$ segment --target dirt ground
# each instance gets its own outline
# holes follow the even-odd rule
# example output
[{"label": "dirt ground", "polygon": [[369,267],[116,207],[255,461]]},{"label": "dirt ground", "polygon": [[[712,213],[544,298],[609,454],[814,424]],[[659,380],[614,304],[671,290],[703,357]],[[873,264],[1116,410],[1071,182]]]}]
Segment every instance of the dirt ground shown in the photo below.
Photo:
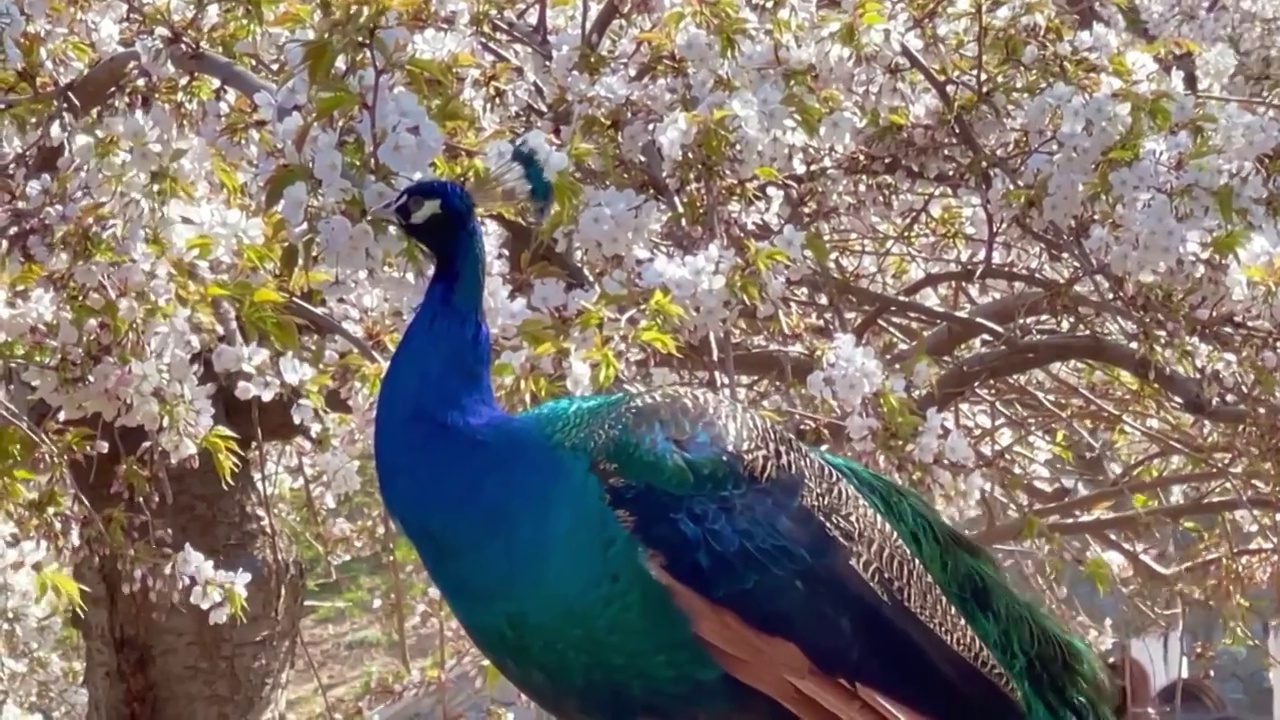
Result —
[{"label": "dirt ground", "polygon": [[421,698],[405,703],[414,709],[379,715],[379,720],[407,720],[411,718],[515,718],[533,720],[551,719],[531,706],[482,659],[456,623],[449,620],[444,605],[424,591],[425,577],[405,577],[407,599],[405,603],[406,653],[411,665],[408,673],[403,669],[394,608],[374,598],[385,597],[390,583],[382,568],[356,560],[337,578],[309,591],[302,626],[302,640],[287,689],[287,716],[292,719],[365,718],[373,710],[409,697]]}]

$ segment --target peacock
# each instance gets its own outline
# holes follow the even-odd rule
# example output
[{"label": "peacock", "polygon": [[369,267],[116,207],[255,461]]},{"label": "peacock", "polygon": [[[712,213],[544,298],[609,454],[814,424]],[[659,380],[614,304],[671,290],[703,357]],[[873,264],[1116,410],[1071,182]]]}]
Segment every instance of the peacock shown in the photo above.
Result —
[{"label": "peacock", "polygon": [[517,414],[500,407],[491,386],[491,340],[483,308],[486,263],[477,207],[524,197],[545,217],[553,188],[538,143],[519,141],[489,175],[469,187],[446,179],[417,180],[370,214],[392,221],[434,258],[434,270],[422,303],[406,328],[381,381],[375,421],[374,454],[381,497],[460,623],[496,668],[532,700],[562,720],[725,720],[887,718],[946,720],[1099,720],[1115,718],[1105,668],[1084,643],[1009,586],[990,554],[948,524],[920,496],[849,458],[808,446],[762,413],[706,390],[673,387],[554,399]]}]

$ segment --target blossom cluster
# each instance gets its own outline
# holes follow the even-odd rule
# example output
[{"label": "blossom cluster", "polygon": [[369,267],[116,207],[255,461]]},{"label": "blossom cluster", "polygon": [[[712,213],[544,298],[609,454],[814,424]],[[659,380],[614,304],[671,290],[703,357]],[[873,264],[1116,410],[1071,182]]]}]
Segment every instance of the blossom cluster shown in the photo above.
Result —
[{"label": "blossom cluster", "polygon": [[172,570],[179,579],[179,588],[191,587],[189,599],[192,604],[209,613],[209,623],[213,625],[225,623],[232,613],[242,612],[247,598],[247,586],[252,576],[243,570],[230,571],[215,568],[213,561],[207,558],[188,543],[174,559]]},{"label": "blossom cluster", "polygon": [[52,558],[46,543],[38,539],[14,540],[16,528],[0,520],[0,566],[5,569],[0,575],[0,686],[4,687],[4,695],[0,697],[0,718],[11,720],[28,717],[27,713],[43,708],[50,712],[83,709],[85,702],[85,690],[75,684],[77,663],[68,662],[59,637],[64,628],[57,596],[48,590],[47,581],[41,580],[41,573],[57,569],[48,565]]}]

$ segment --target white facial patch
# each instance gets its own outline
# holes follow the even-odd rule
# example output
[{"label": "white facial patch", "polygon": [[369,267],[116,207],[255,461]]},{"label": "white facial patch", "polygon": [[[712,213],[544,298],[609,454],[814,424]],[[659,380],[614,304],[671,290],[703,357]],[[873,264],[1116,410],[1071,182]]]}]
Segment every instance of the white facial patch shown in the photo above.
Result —
[{"label": "white facial patch", "polygon": [[410,211],[408,220],[408,224],[415,225],[421,224],[434,215],[440,213],[441,203],[440,199],[424,199],[414,196],[407,199],[405,202]]}]

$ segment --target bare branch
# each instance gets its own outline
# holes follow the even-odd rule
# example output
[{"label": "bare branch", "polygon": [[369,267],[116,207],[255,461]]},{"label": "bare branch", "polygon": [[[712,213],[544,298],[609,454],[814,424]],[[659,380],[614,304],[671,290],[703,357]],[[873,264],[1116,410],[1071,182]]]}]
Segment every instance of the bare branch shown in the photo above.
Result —
[{"label": "bare branch", "polygon": [[1240,424],[1248,421],[1248,413],[1243,407],[1213,407],[1195,379],[1166,368],[1130,348],[1113,341],[1090,335],[1059,335],[1028,341],[1018,341],[1008,347],[976,353],[964,359],[937,379],[932,395],[924,397],[917,403],[922,413],[933,407],[941,411],[963,397],[967,392],[980,383],[1013,376],[1059,363],[1073,361],[1089,361],[1121,369],[1143,381],[1152,383],[1180,401],[1185,412],[1216,422]]},{"label": "bare branch", "polygon": [[[1201,472],[1167,475],[1144,481],[1127,483],[1114,487],[1105,488],[1064,501],[1043,506],[1034,510],[1034,515],[1040,517],[1061,516],[1070,513],[1096,507],[1103,503],[1133,496],[1181,486],[1203,485],[1226,480],[1229,474],[1224,471],[1205,471]],[[1255,474],[1244,475],[1241,479],[1267,478],[1271,476]]]},{"label": "bare branch", "polygon": [[[273,95],[278,88],[228,58],[205,50],[184,48],[175,46],[169,49],[169,57],[174,67],[192,74],[203,75],[217,80],[252,100],[260,91]],[[287,108],[277,108],[277,119],[282,120],[291,111]]]},{"label": "bare branch", "polygon": [[945,84],[916,51],[904,43],[900,47],[900,51],[911,67],[920,73],[938,96],[956,134],[964,144],[976,158],[990,163],[996,167],[1008,178],[1012,181],[1015,177],[999,158],[994,157],[983,147],[970,123],[958,110],[954,99]]},{"label": "bare branch", "polygon": [[[980,274],[982,281],[997,280],[1005,282],[1025,284],[1045,290],[1052,290],[1063,286],[1063,284],[1043,278],[998,267],[985,268],[980,267],[929,274],[911,283],[895,294],[900,298],[909,298],[925,290],[951,283],[968,283],[978,279]],[[889,307],[881,305],[859,321],[852,332],[856,336],[861,339]]]},{"label": "bare branch", "polygon": [[[1137,509],[1086,519],[1052,521],[1034,524],[1035,534],[1066,536],[1091,535],[1112,531],[1137,529],[1145,523],[1158,519],[1172,521],[1198,515],[1216,515],[1244,509],[1280,510],[1280,499],[1258,495],[1249,496],[1195,501]],[[1031,524],[1027,519],[1020,522],[1002,524],[973,534],[974,539],[985,544],[1008,542],[1018,539]]]},{"label": "bare branch", "polygon": [[[138,50],[125,50],[110,56],[95,65],[82,76],[68,83],[58,90],[42,96],[28,96],[21,98],[0,98],[0,108],[11,107],[28,102],[38,102],[54,97],[64,97],[67,109],[74,117],[81,117],[101,107],[133,77],[131,73],[142,58]],[[176,69],[213,78],[251,99],[259,92],[275,93],[275,86],[223,56],[207,51],[173,46],[168,51],[170,59]],[[39,174],[55,172],[65,151],[63,145],[40,148],[30,166],[32,172]],[[287,114],[287,109],[279,109],[278,113]]]},{"label": "bare branch", "polygon": [[[732,363],[735,375],[746,376],[764,376],[776,378],[780,380],[790,377],[795,378],[805,378],[817,368],[817,363],[813,355],[790,349],[760,349],[734,352],[731,357],[721,357],[722,364]],[[717,367],[712,364],[704,365],[699,363],[708,356],[708,352],[698,352],[681,356],[659,355],[655,361],[659,366],[713,372]]]},{"label": "bare branch", "polygon": [[312,306],[296,297],[291,296],[286,299],[286,308],[294,317],[307,323],[316,329],[331,335],[340,337],[346,341],[369,361],[379,365],[385,365],[384,359],[364,340],[351,332],[335,319],[321,310]]},{"label": "bare branch", "polygon": [[978,317],[966,316],[928,306],[918,302],[878,292],[850,283],[841,283],[838,291],[861,302],[903,311],[922,317],[938,321],[964,329],[975,336],[985,334],[999,340],[1004,337],[1005,331],[1001,326]]},{"label": "bare branch", "polygon": [[[1056,297],[1043,290],[1035,290],[1012,295],[982,304],[964,317],[992,326],[1005,327],[1022,318],[1048,314]],[[894,354],[888,361],[893,364],[904,362],[916,356],[946,357],[966,343],[984,334],[976,326],[961,326],[950,321],[937,327],[919,342]]]},{"label": "bare branch", "polygon": [[616,21],[620,14],[620,9],[617,0],[607,0],[601,8],[582,41],[584,46],[589,53],[597,50],[610,26]]},{"label": "bare branch", "polygon": [[564,275],[567,284],[570,289],[585,288],[591,286],[591,279],[583,268],[564,253],[557,251],[553,243],[539,239],[535,229],[526,224],[501,215],[494,215],[489,217],[502,227],[508,234],[507,245],[508,256],[511,260],[513,270],[519,268],[521,262],[527,262],[531,265],[540,262],[546,262]]}]

